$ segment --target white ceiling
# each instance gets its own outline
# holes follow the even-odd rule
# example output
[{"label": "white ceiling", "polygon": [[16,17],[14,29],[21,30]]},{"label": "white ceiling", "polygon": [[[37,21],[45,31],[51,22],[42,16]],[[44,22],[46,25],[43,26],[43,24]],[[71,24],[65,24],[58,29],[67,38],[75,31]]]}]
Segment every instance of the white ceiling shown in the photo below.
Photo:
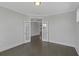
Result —
[{"label": "white ceiling", "polygon": [[66,12],[73,11],[71,10],[76,10],[79,6],[79,2],[45,2],[41,3],[41,5],[39,7],[34,5],[34,2],[0,2],[0,6],[3,7],[10,9],[17,12],[21,13],[25,15],[38,16],[44,16],[53,15]]}]

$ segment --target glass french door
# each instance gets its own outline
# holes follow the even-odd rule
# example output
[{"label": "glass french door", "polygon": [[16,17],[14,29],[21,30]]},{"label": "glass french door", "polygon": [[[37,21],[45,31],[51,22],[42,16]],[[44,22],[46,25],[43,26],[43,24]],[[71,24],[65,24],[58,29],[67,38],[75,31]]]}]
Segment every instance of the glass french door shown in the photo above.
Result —
[{"label": "glass french door", "polygon": [[43,20],[42,23],[42,37],[43,41],[49,42],[48,41],[48,22],[45,20]]},{"label": "glass french door", "polygon": [[31,35],[31,23],[27,21],[25,22],[24,23],[24,37],[25,43],[31,42],[31,37],[30,39]]}]

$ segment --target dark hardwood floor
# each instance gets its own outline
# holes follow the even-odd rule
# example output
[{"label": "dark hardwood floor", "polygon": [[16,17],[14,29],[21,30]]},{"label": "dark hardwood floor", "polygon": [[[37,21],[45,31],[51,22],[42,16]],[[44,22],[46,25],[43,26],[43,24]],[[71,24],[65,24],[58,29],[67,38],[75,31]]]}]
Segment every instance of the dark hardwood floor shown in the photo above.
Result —
[{"label": "dark hardwood floor", "polygon": [[6,51],[0,52],[0,55],[3,56],[78,56],[77,52],[76,52],[75,48],[71,47],[58,44],[54,43],[46,42],[39,40],[41,39],[36,38],[35,40],[35,38],[31,40],[31,42],[23,44],[14,48],[10,49]]}]

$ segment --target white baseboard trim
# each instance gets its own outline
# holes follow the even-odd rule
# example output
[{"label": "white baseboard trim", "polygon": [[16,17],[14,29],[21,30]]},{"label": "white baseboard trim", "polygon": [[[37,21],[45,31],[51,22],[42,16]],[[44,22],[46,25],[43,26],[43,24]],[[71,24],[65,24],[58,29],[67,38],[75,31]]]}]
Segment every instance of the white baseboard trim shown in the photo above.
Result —
[{"label": "white baseboard trim", "polygon": [[44,40],[42,40],[47,42],[54,43],[64,45],[66,46],[75,47],[75,45],[71,45],[66,43],[58,42],[52,41]]},{"label": "white baseboard trim", "polygon": [[[71,45],[66,43],[58,42],[52,42],[50,43],[55,43],[67,46],[74,47],[75,47],[75,45]],[[49,40],[49,42],[50,42],[50,41]]]},{"label": "white baseboard trim", "polygon": [[25,43],[28,43],[29,41],[25,42],[23,42],[16,44],[18,45],[13,45],[7,48],[0,50],[0,52],[2,52],[8,50],[12,48],[14,48]]},{"label": "white baseboard trim", "polygon": [[[73,45],[72,45],[64,43],[59,42],[47,41],[47,42],[59,44],[67,46],[74,47],[76,51],[78,54],[79,56],[79,49],[75,47],[77,46]],[[46,41],[45,39],[44,41]]]},{"label": "white baseboard trim", "polygon": [[31,40],[27,40],[23,43],[27,43],[32,41]]},{"label": "white baseboard trim", "polygon": [[[52,40],[51,43],[61,44],[62,45],[73,47],[75,48],[79,56],[79,49],[77,48],[73,45],[68,44],[59,42],[54,42]],[[26,43],[30,42],[30,40],[26,41],[20,43],[16,45],[14,45],[3,50],[0,50],[0,52],[2,52],[15,47],[23,44]],[[50,41],[44,40],[42,41],[50,42]]]},{"label": "white baseboard trim", "polygon": [[79,49],[75,47],[75,48],[77,52],[79,57]]},{"label": "white baseboard trim", "polygon": [[79,51],[78,47],[77,49],[75,45],[65,44],[67,43],[56,42],[52,42],[50,43],[55,43],[67,46],[74,47],[75,49],[79,56]]}]

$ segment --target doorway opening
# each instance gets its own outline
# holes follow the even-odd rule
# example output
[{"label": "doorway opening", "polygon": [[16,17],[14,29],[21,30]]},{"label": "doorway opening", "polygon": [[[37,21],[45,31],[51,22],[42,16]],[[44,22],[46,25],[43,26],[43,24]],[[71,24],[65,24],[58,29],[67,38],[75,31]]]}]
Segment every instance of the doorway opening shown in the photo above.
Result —
[{"label": "doorway opening", "polygon": [[31,19],[31,41],[32,51],[33,55],[37,55],[38,53],[41,54],[42,48],[42,20],[40,19]]},{"label": "doorway opening", "polygon": [[29,46],[31,50],[30,49],[30,54],[33,55],[40,55],[44,54],[47,55],[48,54],[47,50],[48,52],[48,46],[47,48],[48,43],[45,42],[48,42],[48,22],[45,20],[37,18],[33,18],[29,21],[25,21],[25,23],[28,23],[24,25],[26,25],[25,28],[25,38],[26,42],[28,42],[24,44],[27,44],[28,43]]},{"label": "doorway opening", "polygon": [[35,44],[33,45],[37,45],[41,46],[42,44],[42,19],[31,19],[31,43]]}]

